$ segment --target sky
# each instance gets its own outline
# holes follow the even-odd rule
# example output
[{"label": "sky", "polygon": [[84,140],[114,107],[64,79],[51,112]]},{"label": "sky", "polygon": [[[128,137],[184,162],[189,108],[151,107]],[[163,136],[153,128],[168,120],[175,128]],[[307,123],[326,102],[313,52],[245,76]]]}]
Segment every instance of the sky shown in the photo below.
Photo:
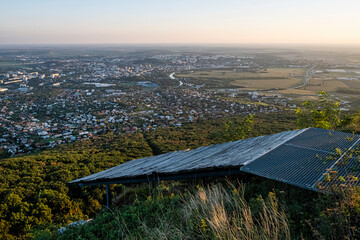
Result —
[{"label": "sky", "polygon": [[0,0],[0,44],[132,44],[264,44],[337,44],[356,45],[360,44],[360,0],[216,0],[84,0]]}]

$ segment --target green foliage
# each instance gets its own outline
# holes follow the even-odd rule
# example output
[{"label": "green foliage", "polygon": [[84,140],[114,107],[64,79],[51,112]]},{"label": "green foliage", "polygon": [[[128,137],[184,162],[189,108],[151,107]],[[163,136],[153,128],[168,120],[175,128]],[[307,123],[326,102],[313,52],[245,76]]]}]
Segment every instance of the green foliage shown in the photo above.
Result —
[{"label": "green foliage", "polygon": [[328,201],[324,202],[326,204],[317,217],[313,221],[311,225],[312,230],[317,239],[360,239],[360,188],[358,187],[356,188],[349,188],[345,191],[338,192],[329,197]]},{"label": "green foliage", "polygon": [[342,125],[343,126],[342,130],[344,131],[351,132],[359,134],[360,132],[360,113],[358,112],[356,113],[351,115],[345,116],[344,117],[342,121],[343,122]]},{"label": "green foliage", "polygon": [[246,184],[211,184],[207,187],[200,187],[187,189],[180,183],[167,184],[160,186],[152,193],[145,190],[149,195],[139,195],[136,200],[131,204],[121,206],[112,210],[104,210],[97,215],[92,222],[76,228],[70,228],[61,235],[54,234],[50,237],[43,239],[176,239],[331,239],[358,239],[360,235],[360,188],[355,188],[341,194],[327,195],[311,192],[284,184],[256,177]]},{"label": "green foliage", "polygon": [[[105,203],[104,195],[105,187],[89,187],[81,188],[76,185],[67,184],[69,181],[104,170],[130,160],[147,156],[164,153],[171,151],[189,148],[193,149],[202,146],[226,141],[220,134],[229,131],[225,123],[232,122],[232,130],[253,119],[254,128],[243,128],[248,137],[274,133],[295,128],[292,113],[286,112],[279,114],[265,114],[245,119],[241,117],[203,121],[178,127],[161,128],[144,134],[122,135],[117,135],[110,133],[90,139],[64,145],[57,148],[30,155],[0,160],[0,239],[26,239],[31,238],[39,231],[59,227],[80,219],[86,219],[95,215]],[[46,232],[41,233],[46,236]]]},{"label": "green foliage", "polygon": [[340,111],[340,106],[339,102],[337,102],[330,98],[326,92],[320,91],[322,92],[317,92],[320,94],[319,101],[306,101],[302,104],[304,108],[296,108],[296,114],[298,118],[297,122],[300,127],[314,127],[326,129],[336,129],[341,124]]},{"label": "green foliage", "polygon": [[98,138],[63,146],[58,149],[21,157],[0,160],[0,238],[32,238],[30,229],[36,226],[40,228],[45,227],[50,224],[63,225],[92,215],[101,208],[103,201],[104,188],[87,188],[81,189],[77,186],[66,184],[71,180],[97,172],[135,158],[152,155],[152,151],[141,134],[115,136],[111,133]]},{"label": "green foliage", "polygon": [[246,118],[239,124],[235,124],[235,123],[231,121],[225,122],[225,128],[223,132],[220,132],[219,137],[223,139],[225,141],[234,141],[247,138],[251,132],[254,124],[254,120],[255,116],[251,115]]},{"label": "green foliage", "polygon": [[260,201],[259,213],[252,215],[252,209],[243,196],[241,187],[234,189],[233,185],[212,185],[211,187],[186,190],[181,192],[174,189],[175,193],[165,192],[159,188],[147,198],[131,205],[123,206],[112,211],[108,210],[102,211],[92,222],[76,228],[70,228],[60,235],[54,235],[52,239],[68,239],[72,238],[81,239],[290,239],[289,231],[285,214],[278,205],[276,197],[272,195]]}]

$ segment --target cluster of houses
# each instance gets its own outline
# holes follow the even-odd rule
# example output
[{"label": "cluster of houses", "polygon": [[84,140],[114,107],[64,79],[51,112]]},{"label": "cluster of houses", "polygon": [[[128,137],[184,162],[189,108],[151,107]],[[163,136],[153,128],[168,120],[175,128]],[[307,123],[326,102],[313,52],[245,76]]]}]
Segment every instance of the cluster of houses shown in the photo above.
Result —
[{"label": "cluster of houses", "polygon": [[174,54],[163,54],[152,56],[151,58],[163,61],[167,63],[159,68],[168,71],[182,71],[189,70],[212,69],[224,69],[228,68],[245,69],[258,69],[262,67],[254,60],[256,59],[252,56],[241,56],[223,55],[187,53],[178,53]]},{"label": "cluster of houses", "polygon": [[[226,55],[197,54],[189,53],[187,54],[163,54],[145,57],[133,56],[109,56],[105,57],[93,56],[80,56],[76,58],[64,59],[44,59],[33,57],[23,57],[19,59],[25,63],[31,63],[31,67],[25,67],[18,71],[7,71],[0,74],[0,148],[6,151],[12,156],[73,141],[90,138],[95,135],[110,131],[121,133],[131,133],[139,131],[150,131],[158,128],[170,126],[181,126],[185,123],[193,122],[199,119],[208,119],[267,112],[281,111],[282,107],[289,103],[281,97],[266,97],[254,92],[249,95],[245,92],[245,98],[250,101],[238,101],[244,97],[241,93],[224,91],[208,91],[200,87],[192,87],[185,84],[178,88],[159,88],[158,84],[153,82],[155,70],[165,72],[166,76],[171,72],[192,69],[225,68],[259,68],[253,57],[249,56],[238,57]],[[128,88],[119,88],[117,83],[135,76],[134,84]],[[260,101],[268,102],[272,104],[256,104]],[[168,77],[167,81],[175,81]]]},{"label": "cluster of houses", "polygon": [[36,81],[41,83],[41,87],[47,79],[50,80],[52,85],[56,86],[60,85],[60,82],[53,82],[57,80],[61,78],[61,77],[60,73],[52,73],[48,75],[46,80],[46,74],[37,72],[33,72],[30,68],[29,71],[25,70],[17,71],[8,71],[10,72],[0,74],[0,92],[5,92],[9,90],[24,93],[31,91],[34,88],[28,84],[35,81]]},{"label": "cluster of houses", "polygon": [[119,133],[130,133],[140,131],[150,131],[161,127],[178,126],[201,119],[207,119],[241,115],[247,115],[262,112],[275,112],[281,110],[281,106],[246,103],[240,103],[236,97],[228,98],[229,93],[218,91],[200,91],[192,89],[181,89],[142,91],[143,90],[131,91],[95,89],[89,90],[61,89],[57,95],[49,96],[46,102],[39,102],[35,97],[33,101],[23,102],[21,99],[9,96],[1,101],[0,118],[0,130],[1,134],[0,147],[14,154],[28,152],[38,148],[53,147],[60,144],[77,140],[90,138],[97,134],[111,131]]}]

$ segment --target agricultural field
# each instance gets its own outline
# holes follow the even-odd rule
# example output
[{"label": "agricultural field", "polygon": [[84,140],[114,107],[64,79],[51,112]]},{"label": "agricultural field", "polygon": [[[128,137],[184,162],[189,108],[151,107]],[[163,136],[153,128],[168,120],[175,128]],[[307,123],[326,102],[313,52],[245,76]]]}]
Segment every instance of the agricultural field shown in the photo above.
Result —
[{"label": "agricultural field", "polygon": [[197,71],[182,73],[177,73],[175,77],[186,79],[185,82],[188,83],[200,85],[205,84],[205,88],[244,88],[244,90],[271,90],[286,89],[300,84],[304,76],[306,70],[302,68],[271,68],[264,71],[258,72],[240,72],[232,70],[219,70]]},{"label": "agricultural field", "polygon": [[305,89],[317,91],[320,90],[324,90],[330,92],[334,92],[345,93],[352,94],[350,93],[358,94],[360,90],[360,69],[336,69],[332,70],[323,70],[323,72],[316,73],[313,77],[309,82],[308,86],[305,87]]},{"label": "agricultural field", "polygon": [[0,67],[23,67],[27,64],[21,63],[23,62],[13,61],[0,61]]},{"label": "agricultural field", "polygon": [[325,91],[334,96],[341,102],[350,102],[351,108],[356,110],[360,109],[360,69],[335,69],[330,71],[323,69],[322,71],[318,71],[309,79],[308,83],[305,87],[297,89],[288,89],[279,91],[280,93],[291,95],[296,98],[301,99],[311,99],[317,92],[321,91]]},{"label": "agricultural field", "polygon": [[290,97],[296,101],[297,103],[298,104],[306,100],[316,100],[318,99],[318,95],[316,92],[308,90],[298,89],[284,89],[286,90],[282,90],[276,91],[286,96]]},{"label": "agricultural field", "polygon": [[1,61],[0,59],[0,73],[5,72],[8,70],[17,70],[28,66],[29,64],[24,63],[17,61]]},{"label": "agricultural field", "polygon": [[325,79],[347,78],[360,78],[360,69],[325,69],[317,73],[316,71],[316,73],[315,77]]},{"label": "agricultural field", "polygon": [[335,92],[339,89],[348,88],[350,87],[343,81],[337,80],[331,80],[333,79],[327,80],[321,79],[315,78],[317,79],[310,79],[307,86],[306,85],[303,89],[315,92],[322,91],[331,92]]},{"label": "agricultural field", "polygon": [[333,69],[328,71],[327,69],[320,69],[310,77],[308,83],[305,87],[295,88],[293,87],[300,85],[304,77],[306,70],[305,68],[270,68],[262,72],[241,72],[230,70],[218,70],[196,71],[177,73],[174,75],[182,80],[186,83],[197,85],[204,85],[205,89],[228,88],[239,88],[250,91],[260,91],[262,95],[269,91],[273,92],[275,91],[291,98],[295,101],[313,100],[317,98],[317,92],[322,91],[327,92],[342,102],[349,102],[352,109],[360,109],[360,69],[351,69],[339,70]]},{"label": "agricultural field", "polygon": [[355,63],[360,63],[360,56],[359,54],[357,55],[351,55],[344,58],[350,62]]}]

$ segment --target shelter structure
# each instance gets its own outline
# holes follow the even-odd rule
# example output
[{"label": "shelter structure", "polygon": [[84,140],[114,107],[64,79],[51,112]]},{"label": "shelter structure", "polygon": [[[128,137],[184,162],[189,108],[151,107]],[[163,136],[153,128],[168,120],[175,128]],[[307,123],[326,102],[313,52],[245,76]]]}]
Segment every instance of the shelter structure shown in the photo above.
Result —
[{"label": "shelter structure", "polygon": [[190,178],[200,178],[218,176],[228,176],[248,173],[315,191],[320,191],[330,186],[337,185],[346,186],[352,184],[359,185],[360,169],[360,135],[314,128],[307,128],[299,130],[288,131],[275,134],[202,147],[192,150],[177,151],[155,156],[132,160],[101,172],[72,181],[82,186],[101,185],[107,185],[107,202],[109,206],[109,184],[120,184],[150,182],[165,180],[174,180]]}]

